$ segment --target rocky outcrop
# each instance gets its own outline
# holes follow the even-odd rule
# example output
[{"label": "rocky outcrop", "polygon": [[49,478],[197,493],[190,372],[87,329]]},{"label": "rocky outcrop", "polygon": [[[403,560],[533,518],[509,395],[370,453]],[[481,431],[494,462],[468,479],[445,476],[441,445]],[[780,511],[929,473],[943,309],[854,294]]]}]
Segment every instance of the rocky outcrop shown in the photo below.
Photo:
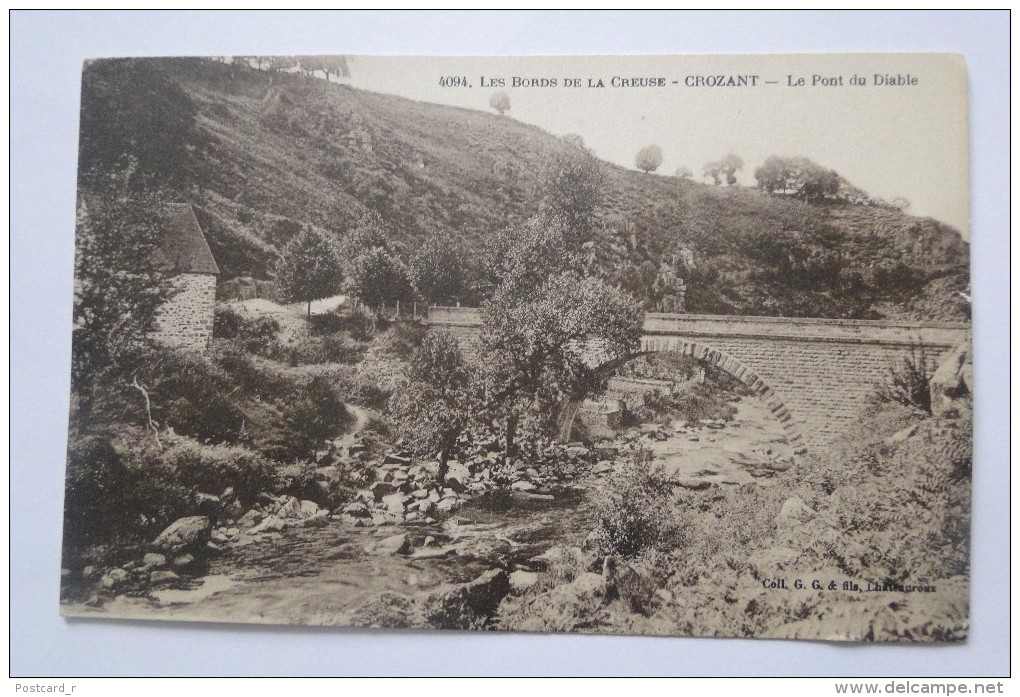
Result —
[{"label": "rocky outcrop", "polygon": [[153,549],[170,554],[178,554],[202,550],[210,539],[211,525],[209,518],[205,516],[189,516],[177,520],[161,532],[152,543]]},{"label": "rocky outcrop", "polygon": [[962,344],[944,358],[930,380],[930,387],[933,413],[938,414],[951,406],[953,401],[971,395],[973,388],[973,366],[971,349],[969,344]]}]

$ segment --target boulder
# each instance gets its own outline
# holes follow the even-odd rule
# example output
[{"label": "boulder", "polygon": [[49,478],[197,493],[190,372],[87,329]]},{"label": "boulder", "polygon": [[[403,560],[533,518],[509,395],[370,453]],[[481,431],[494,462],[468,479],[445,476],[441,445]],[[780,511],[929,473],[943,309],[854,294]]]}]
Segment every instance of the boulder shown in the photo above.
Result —
[{"label": "boulder", "polygon": [[299,516],[304,519],[306,518],[310,518],[318,514],[320,507],[314,502],[307,500],[302,500],[299,504]]},{"label": "boulder", "polygon": [[511,588],[514,593],[520,594],[537,584],[539,577],[538,573],[522,570],[517,570],[508,575]]},{"label": "boulder", "polygon": [[382,501],[384,497],[393,493],[396,492],[396,487],[389,482],[381,481],[377,481],[371,485],[370,490],[376,502]]},{"label": "boulder", "polygon": [[121,568],[114,568],[102,576],[101,580],[101,584],[104,589],[111,590],[123,585],[130,580],[130,572]]},{"label": "boulder", "polygon": [[937,413],[945,407],[953,400],[972,394],[973,376],[973,366],[969,346],[962,343],[943,359],[930,380],[930,386],[932,401],[932,410]]},{"label": "boulder", "polygon": [[[297,526],[306,528],[313,527],[325,527],[329,522],[328,512],[324,509],[320,509],[317,513],[307,518],[305,518],[297,522]],[[363,521],[366,519],[357,519]]]},{"label": "boulder", "polygon": [[162,568],[166,566],[167,560],[166,555],[155,553],[146,553],[142,559],[142,568],[146,570]]},{"label": "boulder", "polygon": [[407,465],[411,464],[411,458],[399,455],[391,452],[386,455],[383,462],[384,465]]},{"label": "boulder", "polygon": [[172,554],[202,549],[210,539],[211,525],[209,518],[205,516],[189,516],[177,520],[161,532],[153,542],[155,548]]},{"label": "boulder", "polygon": [[251,509],[237,520],[238,527],[252,527],[259,523],[263,519],[264,515],[262,512],[255,509]]},{"label": "boulder", "polygon": [[260,523],[248,531],[252,534],[267,532],[281,532],[287,529],[288,525],[287,521],[275,515],[266,518]]},{"label": "boulder", "polygon": [[177,574],[172,571],[166,570],[158,570],[151,573],[149,579],[151,584],[157,584],[171,582],[180,578]]},{"label": "boulder", "polygon": [[175,569],[182,570],[186,570],[192,567],[195,562],[195,557],[191,554],[185,554],[177,555],[173,560],[172,565]]},{"label": "boulder", "polygon": [[276,512],[277,517],[290,519],[301,518],[301,503],[295,496],[286,496]]},{"label": "boulder", "polygon": [[397,534],[385,538],[376,543],[373,551],[377,554],[387,554],[391,555],[400,554],[405,554],[411,551],[411,546],[407,535],[403,534]]},{"label": "boulder", "polygon": [[386,509],[393,513],[403,513],[406,502],[406,497],[404,494],[397,492],[383,497],[382,502]]},{"label": "boulder", "polygon": [[367,505],[360,501],[355,501],[343,507],[339,513],[356,518],[371,518],[371,512]]},{"label": "boulder", "polygon": [[776,522],[779,527],[792,527],[803,524],[815,517],[816,513],[809,507],[798,496],[787,498],[784,502],[776,519]]},{"label": "boulder", "polygon": [[537,488],[535,485],[528,481],[524,480],[519,481],[515,482],[510,486],[513,491],[521,491],[526,492],[531,491]]},{"label": "boulder", "polygon": [[195,496],[196,511],[201,515],[207,516],[211,519],[216,519],[222,510],[224,505],[220,497],[205,493],[197,493]]},{"label": "boulder", "polygon": [[460,506],[460,500],[455,496],[449,496],[442,499],[437,503],[435,505],[436,510],[443,513],[450,513]]},{"label": "boulder", "polygon": [[445,594],[431,599],[432,609],[429,613],[429,619],[433,626],[444,628],[464,628],[475,627],[495,614],[501,601],[508,595],[511,589],[509,578],[503,569],[493,569]]},{"label": "boulder", "polygon": [[465,491],[471,475],[470,471],[466,465],[458,462],[451,462],[444,482],[445,486],[459,493]]}]

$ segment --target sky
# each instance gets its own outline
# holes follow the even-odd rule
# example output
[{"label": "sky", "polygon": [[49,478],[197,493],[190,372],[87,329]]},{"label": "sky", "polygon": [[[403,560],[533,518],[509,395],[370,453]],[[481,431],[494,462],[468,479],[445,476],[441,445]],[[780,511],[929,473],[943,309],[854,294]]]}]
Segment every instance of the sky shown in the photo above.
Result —
[{"label": "sky", "polygon": [[[660,145],[665,159],[657,174],[670,176],[681,166],[689,168],[700,181],[704,164],[734,152],[745,161],[738,183],[754,186],[754,169],[770,155],[803,156],[836,171],[852,184],[885,201],[906,198],[911,214],[932,217],[954,226],[969,240],[966,73],[962,60],[947,54],[814,55],[546,57],[432,57],[352,56],[350,85],[424,101],[487,111],[491,93],[501,89],[511,98],[509,117],[541,127],[557,136],[575,132],[602,159],[633,169],[635,153],[646,144]],[[621,86],[622,79],[650,78],[653,86]],[[876,84],[875,76],[902,76],[902,85]],[[864,78],[864,85],[851,85],[854,75]],[[566,86],[566,80],[580,80],[580,86]],[[697,84],[722,81],[726,86]]]}]

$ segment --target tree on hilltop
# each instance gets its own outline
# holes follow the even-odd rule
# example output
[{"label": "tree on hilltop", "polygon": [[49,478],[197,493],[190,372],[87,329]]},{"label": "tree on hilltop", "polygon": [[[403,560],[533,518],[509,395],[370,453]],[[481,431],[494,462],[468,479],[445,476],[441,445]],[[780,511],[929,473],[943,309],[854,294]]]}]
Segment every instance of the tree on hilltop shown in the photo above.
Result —
[{"label": "tree on hilltop", "polygon": [[734,185],[737,181],[736,176],[736,172],[742,169],[744,164],[743,159],[732,153],[717,161],[712,161],[706,164],[703,171],[703,176],[707,178],[712,178],[714,185],[720,185],[724,177],[728,185]]},{"label": "tree on hilltop", "polygon": [[505,91],[497,91],[491,95],[488,105],[502,115],[511,108],[509,96]]},{"label": "tree on hilltop", "polygon": [[648,145],[638,151],[635,160],[635,166],[643,172],[648,173],[656,170],[663,163],[663,154],[661,148],[656,145]]}]

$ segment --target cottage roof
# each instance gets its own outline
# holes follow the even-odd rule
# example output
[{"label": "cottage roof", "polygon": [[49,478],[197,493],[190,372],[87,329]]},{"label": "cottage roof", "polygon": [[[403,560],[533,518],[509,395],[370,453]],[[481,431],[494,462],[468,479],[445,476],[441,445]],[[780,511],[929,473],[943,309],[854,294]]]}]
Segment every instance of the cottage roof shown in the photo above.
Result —
[{"label": "cottage roof", "polygon": [[176,273],[185,273],[219,275],[219,270],[206,239],[190,204],[175,203],[166,205],[160,213],[163,224],[163,239],[159,261]]}]

